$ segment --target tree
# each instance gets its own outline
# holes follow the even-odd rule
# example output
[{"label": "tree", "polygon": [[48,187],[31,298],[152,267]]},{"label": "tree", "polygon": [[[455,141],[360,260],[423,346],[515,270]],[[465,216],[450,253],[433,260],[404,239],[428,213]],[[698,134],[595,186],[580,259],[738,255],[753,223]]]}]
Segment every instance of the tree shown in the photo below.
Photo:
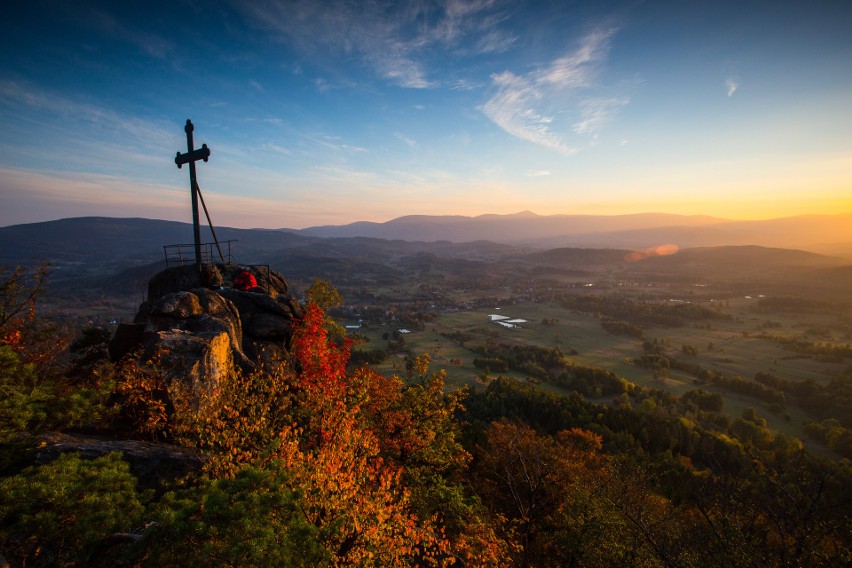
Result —
[{"label": "tree", "polygon": [[[18,343],[22,338],[23,328],[27,322],[32,321],[35,315],[35,307],[37,298],[42,294],[47,272],[47,265],[43,264],[28,274],[27,268],[23,266],[18,266],[12,269],[6,266],[0,266],[0,339],[3,343],[13,345]],[[32,283],[26,283],[27,279],[32,279]]]},{"label": "tree", "polygon": [[0,548],[16,565],[90,565],[92,554],[98,550],[99,544],[116,532],[129,531],[141,521],[144,508],[136,488],[136,479],[130,474],[128,465],[119,453],[115,452],[93,460],[85,460],[74,454],[64,454],[48,465],[31,467],[16,475],[0,479],[0,492],[4,497],[0,502]]},{"label": "tree", "polygon": [[361,377],[348,374],[349,342],[332,339],[325,324],[326,315],[317,305],[309,303],[292,343],[292,365],[260,371],[250,376],[236,375],[232,383],[215,392],[198,407],[178,406],[175,424],[183,440],[194,440],[213,455],[207,471],[225,478],[233,478],[247,465],[285,475],[287,490],[299,496],[298,507],[301,521],[312,527],[324,555],[335,565],[398,565],[416,558],[425,565],[448,553],[446,541],[431,519],[418,516],[403,481],[404,466],[383,455],[380,441],[365,414],[365,406],[370,402]]},{"label": "tree", "polygon": [[37,300],[42,294],[47,275],[48,266],[43,264],[33,270],[20,266],[13,269],[0,265],[0,345],[8,345],[19,354],[23,362],[33,364],[36,370],[43,375],[57,372],[57,356],[68,343],[67,338],[57,338],[55,330],[36,319],[36,308]]},{"label": "tree", "polygon": [[0,444],[10,444],[23,432],[38,430],[48,419],[48,407],[53,398],[53,389],[48,385],[41,384],[31,364],[22,363],[18,354],[8,345],[0,345]]},{"label": "tree", "polygon": [[[308,304],[312,304],[316,306],[326,314],[331,310],[337,308],[343,304],[343,299],[338,290],[329,281],[316,277],[314,281],[308,289],[306,293],[306,299]],[[331,335],[339,341],[342,341],[346,336],[346,332],[345,328],[331,317],[327,315],[324,318],[324,324]]]},{"label": "tree", "polygon": [[401,481],[410,493],[411,506],[419,518],[432,519],[447,532],[449,554],[480,566],[504,566],[506,561],[505,544],[497,538],[491,520],[477,498],[465,489],[465,476],[471,457],[461,444],[461,429],[455,414],[461,410],[466,391],[445,392],[446,373],[442,370],[429,372],[430,357],[426,354],[410,359],[408,385],[397,377],[385,377],[365,367],[354,374],[353,380],[363,391],[362,415],[376,436],[384,459],[399,466],[402,472]]},{"label": "tree", "polygon": [[517,549],[516,563],[523,566],[588,564],[607,565],[636,564],[636,550],[629,551],[623,546],[625,525],[600,492],[601,484],[606,482],[607,459],[600,455],[601,441],[599,436],[580,429],[563,430],[555,436],[540,435],[531,428],[508,422],[494,422],[485,430],[486,446],[478,448],[476,477],[477,485],[485,503],[507,518],[504,533]]},{"label": "tree", "polygon": [[89,327],[82,330],[81,335],[69,345],[69,352],[72,357],[71,364],[66,374],[74,380],[86,383],[98,383],[101,376],[110,369],[108,347],[111,336],[110,330],[94,327]]},{"label": "tree", "polygon": [[318,541],[318,529],[306,521],[299,509],[304,505],[297,493],[290,489],[290,479],[282,469],[274,467],[266,469],[244,467],[237,472],[233,479],[202,480],[197,486],[168,493],[149,509],[149,517],[157,521],[147,538],[135,548],[135,557],[145,558],[145,564],[152,566],[254,566],[307,567],[331,565],[332,559]]}]

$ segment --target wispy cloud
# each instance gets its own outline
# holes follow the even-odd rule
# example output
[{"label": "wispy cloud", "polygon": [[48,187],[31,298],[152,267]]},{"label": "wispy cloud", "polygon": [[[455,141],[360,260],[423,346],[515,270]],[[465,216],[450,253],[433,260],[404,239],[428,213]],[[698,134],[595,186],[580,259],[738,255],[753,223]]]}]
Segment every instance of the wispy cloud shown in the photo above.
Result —
[{"label": "wispy cloud", "polygon": [[325,148],[348,153],[365,153],[369,151],[365,148],[360,146],[355,146],[345,143],[339,142],[340,138],[335,136],[321,136],[317,137],[309,136],[305,136],[305,139],[312,141]]},{"label": "wispy cloud", "polygon": [[406,144],[408,146],[413,148],[417,146],[417,141],[410,137],[398,132],[394,132],[394,137]]},{"label": "wispy cloud", "polygon": [[84,7],[80,14],[74,14],[75,18],[82,20],[96,29],[118,39],[127,41],[134,45],[141,51],[152,57],[159,59],[166,59],[174,53],[175,47],[173,42],[159,35],[146,31],[142,31],[131,25],[127,25],[119,21],[112,15],[100,10],[93,9],[87,12]]},{"label": "wispy cloud", "polygon": [[292,153],[288,148],[272,143],[267,143],[260,146],[264,150],[274,152],[280,154],[287,155],[291,155]]},{"label": "wispy cloud", "polygon": [[77,125],[84,125],[89,128],[112,134],[111,138],[125,137],[132,140],[137,144],[141,143],[154,147],[173,140],[173,133],[158,125],[154,122],[120,114],[109,108],[83,102],[46,91],[26,82],[8,81],[0,81],[0,100],[7,109],[25,107],[30,117],[32,112],[42,113],[54,119],[58,117]]},{"label": "wispy cloud", "polygon": [[450,89],[456,91],[469,91],[474,90],[483,86],[479,83],[468,79],[461,78],[453,81],[450,85]]},{"label": "wispy cloud", "polygon": [[282,41],[294,46],[308,56],[337,56],[341,53],[356,56],[382,78],[402,87],[419,89],[436,86],[441,80],[433,78],[429,67],[430,59],[437,53],[456,53],[479,54],[505,51],[515,43],[516,37],[499,26],[506,18],[501,12],[502,1],[496,0],[449,0],[438,3],[384,2],[377,0],[285,3],[271,0],[236,3],[255,24],[270,31]]},{"label": "wispy cloud", "polygon": [[552,149],[567,155],[575,153],[578,149],[567,141],[565,132],[556,128],[555,122],[558,115],[576,113],[581,118],[572,126],[575,134],[594,134],[615,110],[627,103],[627,99],[622,97],[593,98],[589,97],[581,98],[579,94],[593,86],[600,65],[606,58],[613,29],[603,29],[591,33],[584,37],[576,50],[556,59],[545,67],[520,76],[508,71],[492,75],[493,84],[496,90],[492,97],[481,107],[482,112],[509,134]]},{"label": "wispy cloud", "polygon": [[728,77],[725,82],[725,85],[727,89],[727,96],[730,97],[737,91],[739,87],[739,83],[733,78]]},{"label": "wispy cloud", "polygon": [[550,176],[551,172],[547,170],[530,170],[527,174],[528,177],[539,177]]},{"label": "wispy cloud", "polygon": [[[0,167],[0,226],[80,216],[105,216],[120,217],[137,216],[186,222],[190,219],[190,203],[186,189],[165,184],[146,183],[124,177],[82,173],[25,170]],[[277,190],[266,196],[222,193],[205,189],[205,200],[214,210],[214,221],[219,226],[260,227],[295,227],[331,222],[323,205],[328,202],[330,193],[322,188],[289,194]],[[286,185],[280,178],[260,179],[260,182],[277,188]],[[354,198],[347,206],[349,210],[355,209],[358,204]]]},{"label": "wispy cloud", "polygon": [[63,217],[99,215],[113,216],[146,215],[167,219],[184,214],[187,202],[185,189],[145,183],[138,180],[99,174],[24,170],[0,167],[0,186],[3,190],[0,194],[0,225],[41,221]]},{"label": "wispy cloud", "polygon": [[517,37],[498,30],[490,30],[477,41],[475,51],[482,53],[498,53],[507,51],[516,43]]},{"label": "wispy cloud", "polygon": [[592,134],[600,130],[602,126],[606,123],[617,110],[628,103],[627,97],[613,97],[611,98],[590,98],[582,100],[579,104],[579,112],[582,119],[574,124],[573,131],[578,134]]}]

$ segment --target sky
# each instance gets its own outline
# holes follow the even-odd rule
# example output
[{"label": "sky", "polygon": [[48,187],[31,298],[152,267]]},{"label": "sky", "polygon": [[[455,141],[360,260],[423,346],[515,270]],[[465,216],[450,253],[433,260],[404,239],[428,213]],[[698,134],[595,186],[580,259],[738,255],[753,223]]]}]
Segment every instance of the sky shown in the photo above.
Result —
[{"label": "sky", "polygon": [[212,152],[208,163],[198,163],[198,181],[213,222],[218,226],[284,228],[385,220],[407,215],[468,215],[516,213],[614,215],[655,212],[751,219],[852,211],[852,3],[848,1],[533,1],[467,0],[419,1],[129,0],[8,2],[0,19],[0,226],[85,216],[139,217],[192,221],[188,168],[177,169],[174,155],[187,150],[184,123],[192,119],[196,146],[206,143]]}]

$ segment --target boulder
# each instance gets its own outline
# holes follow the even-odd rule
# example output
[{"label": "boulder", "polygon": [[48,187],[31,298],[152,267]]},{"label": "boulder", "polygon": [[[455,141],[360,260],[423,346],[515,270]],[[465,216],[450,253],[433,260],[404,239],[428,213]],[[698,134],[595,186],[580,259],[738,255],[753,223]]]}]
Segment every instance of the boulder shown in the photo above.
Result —
[{"label": "boulder", "polygon": [[114,451],[121,452],[130,466],[131,472],[138,478],[141,487],[159,489],[189,474],[199,472],[206,459],[198,450],[164,443],[154,443],[135,440],[114,440],[97,437],[66,433],[48,432],[38,436],[38,443],[34,455],[35,462],[39,464],[50,463],[64,453],[77,452],[84,458],[93,459]]},{"label": "boulder", "polygon": [[108,352],[111,360],[116,361],[142,346],[144,339],[144,334],[146,326],[144,323],[122,323],[119,324],[113,337],[108,345]]},{"label": "boulder", "polygon": [[286,366],[289,359],[289,350],[279,342],[256,339],[247,336],[243,345],[245,354],[260,368],[270,371]]},{"label": "boulder", "polygon": [[203,313],[202,307],[198,296],[188,291],[180,291],[167,294],[160,298],[156,303],[151,306],[149,315],[153,316],[177,319],[184,319],[194,315],[199,315]]},{"label": "boulder", "polygon": [[184,265],[182,266],[170,267],[160,272],[151,278],[148,285],[148,302],[155,302],[165,295],[170,293],[189,290],[195,288],[203,287],[207,285],[204,276],[205,272],[200,272],[195,265]]},{"label": "boulder", "polygon": [[247,324],[246,328],[246,332],[255,338],[266,339],[287,338],[292,334],[293,328],[293,318],[267,312],[261,312],[254,314]]},{"label": "boulder", "polygon": [[157,332],[156,338],[146,356],[149,360],[154,361],[160,371],[164,374],[171,396],[186,396],[195,409],[201,407],[215,391],[226,384],[234,369],[231,339],[226,332],[196,332],[174,329]]},{"label": "boulder", "polygon": [[288,291],[288,285],[285,278],[279,273],[271,270],[268,265],[251,265],[247,266],[233,265],[217,265],[218,270],[222,273],[225,286],[231,286],[234,280],[238,274],[245,270],[249,272],[254,276],[257,283],[257,290],[273,298],[282,295],[286,295]]},{"label": "boulder", "polygon": [[[225,384],[235,364],[247,373],[261,366],[268,368],[286,363],[295,324],[305,313],[298,300],[287,294],[288,287],[284,277],[265,266],[208,265],[200,272],[194,265],[169,268],[154,276],[149,283],[149,297],[140,307],[133,324],[121,324],[110,344],[110,354],[113,361],[137,350],[164,372],[175,395],[190,396],[196,405],[201,405],[206,395]],[[258,280],[258,287],[249,292],[226,287],[241,270],[250,270]]]},{"label": "boulder", "polygon": [[247,292],[231,289],[226,289],[219,292],[223,297],[228,299],[235,305],[241,316],[248,314],[251,315],[261,312],[269,313],[286,317],[293,318],[294,311],[290,303],[291,298],[280,295],[273,297],[262,293],[252,292]]}]

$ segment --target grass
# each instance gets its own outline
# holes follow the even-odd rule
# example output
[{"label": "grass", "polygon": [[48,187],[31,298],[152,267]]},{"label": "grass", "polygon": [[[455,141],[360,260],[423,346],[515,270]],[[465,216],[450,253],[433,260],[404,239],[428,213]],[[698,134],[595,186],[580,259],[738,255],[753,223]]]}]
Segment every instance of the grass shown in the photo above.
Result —
[{"label": "grass", "polygon": [[[571,311],[549,302],[523,302],[440,314],[422,330],[404,335],[406,351],[413,355],[427,353],[432,357],[433,367],[446,369],[449,386],[482,387],[481,371],[473,366],[473,359],[479,356],[472,350],[490,340],[549,348],[559,347],[576,364],[604,368],[640,386],[664,389],[678,396],[696,387],[693,376],[673,369],[668,377],[654,378],[651,371],[634,365],[630,361],[643,355],[642,340],[632,337],[608,334],[596,317]],[[727,303],[723,309],[732,319],[698,323],[678,328],[646,328],[644,337],[661,341],[670,355],[729,376],[740,376],[750,379],[758,372],[769,372],[791,381],[810,379],[825,384],[847,367],[848,363],[831,363],[798,356],[772,341],[744,335],[757,333],[766,321],[774,322],[768,333],[799,337],[803,328],[820,327],[831,329],[832,341],[842,344],[843,320],[832,314],[770,314],[753,312],[754,300],[737,299]],[[803,439],[802,424],[811,419],[800,409],[789,404],[786,418],[772,413],[760,401],[705,384],[701,388],[723,395],[725,402],[723,411],[733,419],[741,416],[744,409],[752,406],[766,419],[769,427],[788,436]],[[387,344],[381,335],[395,331],[393,326],[358,330],[371,340],[363,349],[385,348]],[[405,375],[404,354],[396,354],[376,368],[381,372]],[[513,329],[498,325],[489,318],[490,313],[528,321]],[[471,338],[463,347],[444,336],[455,332],[463,332]],[[681,350],[683,344],[697,347],[696,357],[684,355]],[[563,393],[558,387],[541,383],[542,388]],[[543,318],[557,320],[554,325],[544,325]],[[506,374],[528,379],[521,373],[511,372]]]}]

